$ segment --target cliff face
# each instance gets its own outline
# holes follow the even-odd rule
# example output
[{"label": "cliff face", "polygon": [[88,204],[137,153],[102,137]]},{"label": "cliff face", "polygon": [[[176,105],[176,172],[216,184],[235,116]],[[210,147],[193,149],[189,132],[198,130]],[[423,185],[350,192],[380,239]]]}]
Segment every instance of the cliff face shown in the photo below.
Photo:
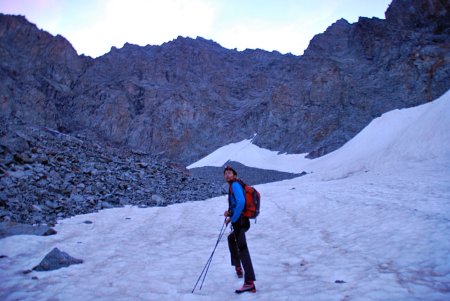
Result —
[{"label": "cliff face", "polygon": [[1,114],[6,117],[15,117],[26,123],[55,126],[57,122],[58,108],[61,102],[69,101],[73,93],[72,89],[76,79],[84,67],[83,58],[79,57],[69,42],[59,35],[55,37],[43,31],[37,29],[35,25],[31,24],[23,17],[0,15],[0,55],[1,59],[0,66],[0,102]]},{"label": "cliff face", "polygon": [[142,47],[127,44],[121,49],[114,48],[107,54],[96,59],[77,55],[70,43],[60,36],[54,37],[38,29],[21,17],[0,15],[0,105],[2,118],[35,124],[47,125],[68,132],[83,132],[98,140],[121,146],[163,154],[176,161],[190,163],[213,151],[217,147],[249,137],[257,133],[254,143],[270,149],[291,152],[309,152],[311,157],[322,155],[339,147],[352,137],[375,117],[389,110],[417,105],[438,97],[450,87],[450,43],[449,8],[445,1],[395,0],[386,12],[386,20],[362,18],[353,25],[341,19],[329,27],[325,32],[314,37],[303,56],[284,55],[260,50],[248,50],[240,52],[223,48],[215,42],[203,39],[179,38],[163,45]]}]

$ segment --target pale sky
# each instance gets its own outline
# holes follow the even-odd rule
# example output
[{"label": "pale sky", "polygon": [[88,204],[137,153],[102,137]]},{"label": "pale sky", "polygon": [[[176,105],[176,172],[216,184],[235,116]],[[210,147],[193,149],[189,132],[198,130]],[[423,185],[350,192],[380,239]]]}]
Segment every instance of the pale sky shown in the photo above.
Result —
[{"label": "pale sky", "polygon": [[159,45],[181,36],[194,38],[198,36],[215,41],[226,48],[241,50],[258,48],[271,51],[301,55],[314,35],[322,32],[338,19],[344,18],[351,23],[357,22],[359,16],[384,18],[384,13],[392,0],[0,0],[0,13],[25,15],[29,21],[54,35],[59,34],[68,39],[79,54],[97,57],[109,52],[112,46],[121,48],[126,42],[143,46],[148,45]]}]

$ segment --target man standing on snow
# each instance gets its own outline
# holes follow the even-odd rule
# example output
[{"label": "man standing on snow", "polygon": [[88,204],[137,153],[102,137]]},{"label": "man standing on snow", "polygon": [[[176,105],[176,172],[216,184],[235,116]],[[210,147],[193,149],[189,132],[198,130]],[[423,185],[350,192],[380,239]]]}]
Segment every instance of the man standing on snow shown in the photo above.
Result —
[{"label": "man standing on snow", "polygon": [[237,178],[237,173],[231,166],[226,166],[224,170],[224,178],[229,184],[229,193],[228,197],[229,201],[229,209],[223,214],[226,216],[225,223],[227,224],[231,222],[233,231],[228,235],[228,242],[231,258],[231,263],[235,268],[238,277],[242,279],[243,275],[241,264],[241,262],[244,269],[245,275],[245,281],[243,286],[235,291],[236,293],[251,292],[256,292],[254,281],[255,281],[255,276],[249,251],[247,245],[245,233],[250,227],[250,222],[247,217],[241,216],[245,206],[245,198],[243,188]]}]

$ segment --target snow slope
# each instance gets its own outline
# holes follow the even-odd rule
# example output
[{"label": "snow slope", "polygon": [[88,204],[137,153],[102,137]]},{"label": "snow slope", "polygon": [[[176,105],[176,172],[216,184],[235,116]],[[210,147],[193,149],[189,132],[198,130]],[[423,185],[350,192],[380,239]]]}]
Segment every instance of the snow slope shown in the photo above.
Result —
[{"label": "snow slope", "polygon": [[276,152],[261,148],[251,143],[250,139],[224,146],[202,159],[192,164],[188,168],[207,166],[222,166],[227,160],[236,161],[248,166],[290,172],[299,172],[306,171],[310,172],[350,174],[356,172],[377,168],[382,165],[396,166],[396,162],[414,162],[440,158],[450,158],[450,90],[442,96],[433,102],[412,108],[391,111],[373,120],[370,124],[351,140],[338,150],[327,155],[313,160],[304,158],[306,154],[280,154]]},{"label": "snow slope", "polygon": [[[0,261],[0,300],[243,300],[410,300],[450,300],[450,218],[449,93],[436,101],[413,109],[395,111],[382,116],[341,149],[323,158],[310,161],[315,173],[298,178],[256,186],[262,195],[262,212],[247,234],[249,246],[255,268],[257,293],[244,296],[235,295],[234,291],[241,283],[230,266],[226,238],[219,244],[203,289],[190,293],[215,243],[227,204],[225,197],[168,206],[142,209],[134,207],[116,208],[63,220],[56,226],[57,235],[45,237],[29,236],[13,236],[0,240]],[[83,264],[48,272],[21,273],[36,265],[54,247],[84,260]],[[84,224],[89,219],[93,224]]]},{"label": "snow slope", "polygon": [[199,167],[208,166],[221,167],[228,161],[237,161],[247,166],[271,170],[275,170],[287,172],[298,173],[300,166],[307,164],[310,160],[305,158],[306,154],[280,154],[279,152],[261,148],[251,142],[254,139],[247,139],[240,142],[228,144],[218,149],[204,158],[188,166],[188,169]]},{"label": "snow slope", "polygon": [[405,164],[414,164],[428,161],[435,162],[439,160],[449,161],[450,157],[450,90],[441,97],[430,103],[411,108],[391,111],[374,120],[356,136],[342,147],[334,152],[320,158],[311,161],[303,168],[331,176],[332,174],[339,175],[346,175],[361,171],[403,168]]}]

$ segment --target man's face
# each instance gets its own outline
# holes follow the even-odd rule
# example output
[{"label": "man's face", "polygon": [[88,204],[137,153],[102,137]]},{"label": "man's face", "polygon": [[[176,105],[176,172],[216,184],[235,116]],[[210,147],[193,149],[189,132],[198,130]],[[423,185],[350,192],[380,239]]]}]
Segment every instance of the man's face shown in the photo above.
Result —
[{"label": "man's face", "polygon": [[224,175],[225,180],[228,182],[232,181],[236,179],[236,176],[234,175],[232,170],[225,170]]}]

